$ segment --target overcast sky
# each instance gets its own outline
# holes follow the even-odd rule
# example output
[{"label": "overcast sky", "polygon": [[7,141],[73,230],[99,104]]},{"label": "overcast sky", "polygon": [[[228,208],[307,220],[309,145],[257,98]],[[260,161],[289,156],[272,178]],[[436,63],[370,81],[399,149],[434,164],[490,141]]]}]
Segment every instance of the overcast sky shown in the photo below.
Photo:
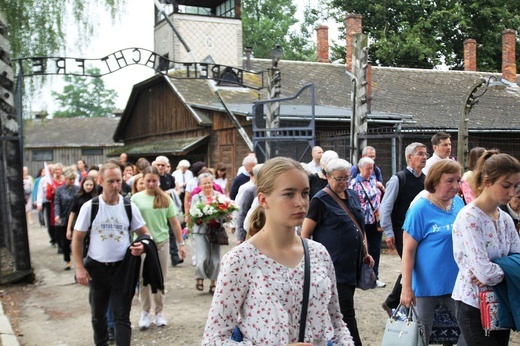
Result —
[{"label": "overcast sky", "polygon": [[[153,50],[153,36],[154,14],[153,0],[127,0],[127,9],[114,24],[107,14],[100,13],[99,18],[100,24],[97,31],[97,36],[91,39],[87,49],[82,52],[70,45],[65,52],[66,57],[89,58],[101,58],[121,49],[135,47]],[[125,107],[134,84],[138,83],[152,76],[154,71],[150,68],[139,65],[134,65],[122,69],[114,73],[106,75],[103,79],[107,88],[116,90],[118,97],[116,101],[116,107],[121,109]],[[32,111],[46,110],[51,114],[58,109],[51,94],[50,90],[61,92],[64,85],[63,78],[59,76],[50,79],[47,87],[42,90],[42,97],[37,97],[42,102],[34,102]],[[329,22],[329,40],[335,39],[336,33],[336,23]],[[309,0],[311,3],[316,0]]]}]

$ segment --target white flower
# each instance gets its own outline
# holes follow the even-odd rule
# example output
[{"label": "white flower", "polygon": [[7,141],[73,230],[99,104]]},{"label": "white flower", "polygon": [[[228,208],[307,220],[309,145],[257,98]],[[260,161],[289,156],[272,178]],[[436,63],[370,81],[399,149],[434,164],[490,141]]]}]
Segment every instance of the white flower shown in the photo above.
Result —
[{"label": "white flower", "polygon": [[195,217],[199,218],[203,216],[204,215],[200,209],[195,206],[194,207],[190,209],[190,214]]},{"label": "white flower", "polygon": [[219,204],[226,204],[228,202],[228,198],[224,195],[219,195],[218,197],[217,195],[217,200]]},{"label": "white flower", "polygon": [[216,211],[216,209],[211,205],[205,205],[202,210],[204,214],[209,216],[214,214]]}]

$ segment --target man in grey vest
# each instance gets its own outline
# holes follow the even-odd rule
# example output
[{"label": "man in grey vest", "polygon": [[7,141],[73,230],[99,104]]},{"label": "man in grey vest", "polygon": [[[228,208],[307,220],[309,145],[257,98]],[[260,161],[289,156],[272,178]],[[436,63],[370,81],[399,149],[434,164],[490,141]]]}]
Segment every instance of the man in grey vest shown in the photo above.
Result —
[{"label": "man in grey vest", "polygon": [[[407,146],[405,150],[405,155],[407,163],[407,167],[390,178],[386,185],[386,190],[380,208],[380,223],[385,234],[387,246],[391,249],[396,249],[400,257],[402,257],[403,243],[403,233],[402,226],[404,223],[406,213],[410,204],[417,194],[424,189],[424,184],[425,176],[422,172],[428,158],[426,145],[416,142]],[[397,307],[400,301],[401,287],[401,275],[399,275],[395,284],[393,290],[382,305],[383,309],[391,316],[391,309]]]}]

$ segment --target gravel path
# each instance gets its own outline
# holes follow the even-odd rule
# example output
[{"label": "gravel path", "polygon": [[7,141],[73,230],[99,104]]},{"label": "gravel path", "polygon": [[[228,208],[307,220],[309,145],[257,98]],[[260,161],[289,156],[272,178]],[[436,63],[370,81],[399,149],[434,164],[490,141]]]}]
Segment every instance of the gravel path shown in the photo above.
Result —
[{"label": "gravel path", "polygon": [[[21,345],[32,346],[67,345],[80,346],[93,344],[88,301],[88,288],[74,284],[73,277],[74,271],[63,271],[64,263],[61,255],[56,254],[56,249],[49,247],[47,231],[35,225],[31,225],[29,233],[31,257],[36,277],[36,283],[29,285],[4,286],[0,292],[5,312],[8,316]],[[206,291],[202,293],[195,290],[194,272],[189,255],[184,264],[168,269],[166,306],[163,314],[169,323],[167,327],[157,328],[152,324],[151,328],[145,331],[139,331],[137,325],[140,314],[140,303],[134,298],[131,315],[132,327],[132,345],[200,345],[201,338],[212,296],[207,293],[209,282],[205,282]],[[387,283],[387,287],[366,291],[357,290],[356,295],[356,312],[360,333],[365,346],[380,345],[387,315],[381,308],[381,303],[389,293],[399,271],[400,261],[397,255],[384,253],[381,260],[380,271],[380,279]],[[520,337],[518,333],[512,333],[511,345],[520,345]],[[187,251],[191,250],[188,243]]]}]

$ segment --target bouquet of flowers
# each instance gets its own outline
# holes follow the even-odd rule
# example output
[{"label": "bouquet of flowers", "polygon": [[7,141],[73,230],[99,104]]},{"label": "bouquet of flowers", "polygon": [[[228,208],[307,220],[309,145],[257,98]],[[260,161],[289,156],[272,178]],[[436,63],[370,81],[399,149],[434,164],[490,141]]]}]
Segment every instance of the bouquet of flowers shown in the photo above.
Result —
[{"label": "bouquet of flowers", "polygon": [[200,201],[191,205],[188,225],[189,225],[190,230],[194,224],[200,225],[203,223],[214,224],[212,225],[223,223],[231,219],[231,214],[239,209],[229,198],[224,195],[219,195],[212,198],[208,198],[205,202]]}]

